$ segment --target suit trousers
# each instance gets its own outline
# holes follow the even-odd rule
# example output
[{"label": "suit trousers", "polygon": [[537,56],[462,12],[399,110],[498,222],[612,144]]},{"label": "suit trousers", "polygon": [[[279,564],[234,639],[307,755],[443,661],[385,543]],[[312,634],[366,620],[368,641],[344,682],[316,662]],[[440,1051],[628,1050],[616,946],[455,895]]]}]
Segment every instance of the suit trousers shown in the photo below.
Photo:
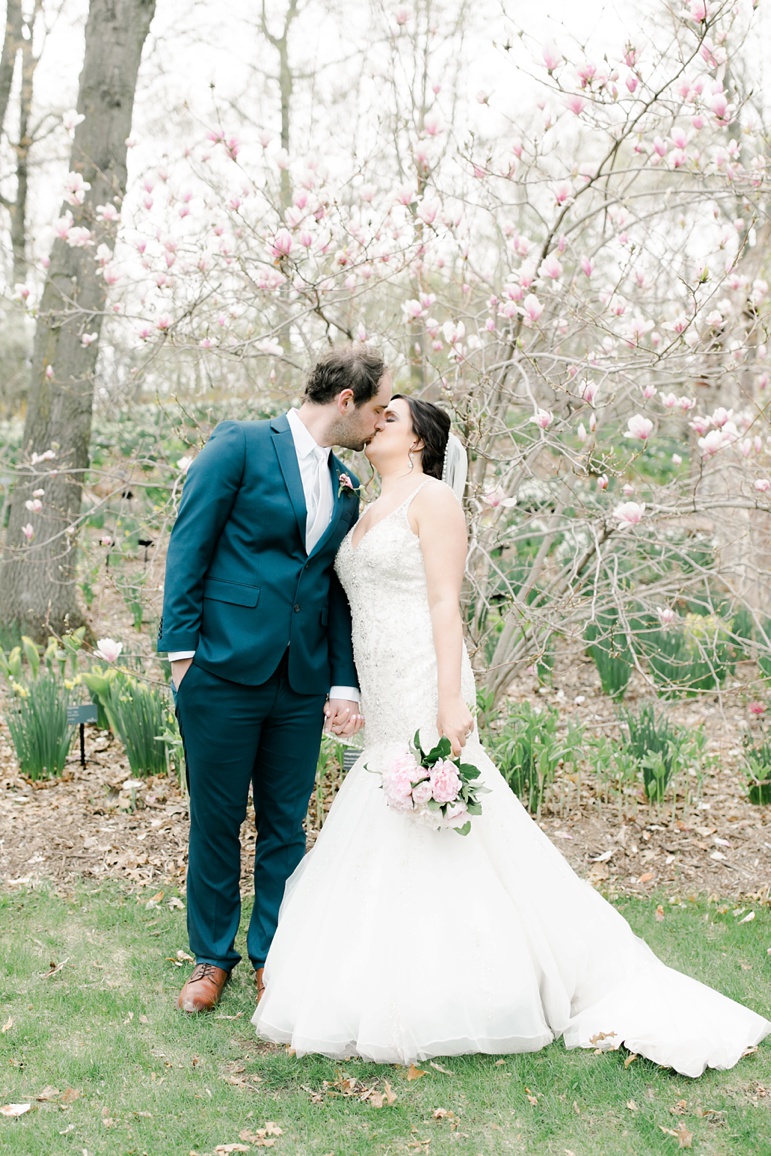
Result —
[{"label": "suit trousers", "polygon": [[276,927],[285,883],[306,852],[303,824],[313,786],[322,730],[325,695],[298,695],[288,684],[286,654],[275,673],[263,685],[251,686],[226,681],[192,662],[176,694],[176,708],[185,750],[190,809],[190,827],[187,884],[187,918],[190,947],[197,961],[229,970],[241,959],[234,944],[240,920],[241,828],[246,812],[250,782],[252,786],[257,837],[254,871],[254,904],[247,936],[247,951],[254,968],[263,967]]}]

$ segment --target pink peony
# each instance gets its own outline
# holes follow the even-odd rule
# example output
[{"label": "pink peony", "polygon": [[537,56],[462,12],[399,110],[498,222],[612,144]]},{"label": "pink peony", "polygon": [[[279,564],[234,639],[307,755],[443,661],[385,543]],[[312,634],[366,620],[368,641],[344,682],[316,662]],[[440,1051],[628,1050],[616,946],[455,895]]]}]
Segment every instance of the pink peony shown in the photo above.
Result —
[{"label": "pink peony", "polygon": [[453,828],[460,827],[470,820],[470,816],[464,804],[460,802],[450,804],[444,814],[444,825]]},{"label": "pink peony", "polygon": [[419,807],[424,807],[432,797],[432,785],[428,778],[415,785],[412,791],[412,798],[415,805]]},{"label": "pink peony", "polygon": [[457,797],[462,785],[457,769],[450,760],[441,760],[432,768],[430,780],[433,797],[440,804],[453,802]]}]

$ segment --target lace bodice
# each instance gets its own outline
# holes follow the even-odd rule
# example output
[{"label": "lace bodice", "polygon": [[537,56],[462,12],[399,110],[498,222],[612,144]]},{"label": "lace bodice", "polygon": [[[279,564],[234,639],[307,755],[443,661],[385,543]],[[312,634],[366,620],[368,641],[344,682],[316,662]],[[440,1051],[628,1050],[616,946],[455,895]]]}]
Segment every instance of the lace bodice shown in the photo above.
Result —
[{"label": "lace bodice", "polygon": [[[370,528],[354,549],[351,530],[338,550],[335,568],[349,600],[352,614],[354,654],[362,693],[362,712],[366,721],[366,748],[411,738],[419,727],[423,738],[436,738],[435,723],[438,705],[436,660],[421,543],[409,525],[408,508],[422,486],[394,511]],[[475,700],[474,679],[465,649],[462,658],[462,693],[470,706]]]}]

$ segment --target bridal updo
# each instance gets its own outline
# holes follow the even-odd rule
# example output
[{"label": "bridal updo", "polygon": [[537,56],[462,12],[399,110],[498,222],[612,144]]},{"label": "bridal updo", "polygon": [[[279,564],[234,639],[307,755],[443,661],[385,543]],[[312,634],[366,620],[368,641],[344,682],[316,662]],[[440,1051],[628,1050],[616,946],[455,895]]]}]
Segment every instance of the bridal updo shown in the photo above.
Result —
[{"label": "bridal updo", "polygon": [[423,472],[427,475],[441,480],[445,453],[451,426],[451,420],[448,414],[436,405],[420,399],[399,394],[394,394],[392,400],[399,398],[406,401],[409,407],[412,427],[415,434],[423,443],[421,458]]}]

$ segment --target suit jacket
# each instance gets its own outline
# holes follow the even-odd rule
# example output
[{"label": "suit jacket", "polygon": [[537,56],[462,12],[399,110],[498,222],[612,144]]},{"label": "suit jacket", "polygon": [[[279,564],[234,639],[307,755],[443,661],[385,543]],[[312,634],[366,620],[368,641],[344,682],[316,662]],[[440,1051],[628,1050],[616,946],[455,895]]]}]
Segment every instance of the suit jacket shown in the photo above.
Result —
[{"label": "suit jacket", "polygon": [[305,549],[306,505],[291,429],[286,414],[269,421],[220,423],[189,469],[168,549],[163,611],[158,634],[159,652],[195,650],[195,663],[229,681],[256,686],[271,677],[289,645],[289,683],[297,693],[325,694],[332,684],[358,686],[352,652],[350,610],[332,566],[339,544],[358,516],[358,495],[346,489],[338,495],[340,472],[348,472],[355,487],[359,483],[332,453],[329,460],[334,507],[329,528],[308,556]]}]

